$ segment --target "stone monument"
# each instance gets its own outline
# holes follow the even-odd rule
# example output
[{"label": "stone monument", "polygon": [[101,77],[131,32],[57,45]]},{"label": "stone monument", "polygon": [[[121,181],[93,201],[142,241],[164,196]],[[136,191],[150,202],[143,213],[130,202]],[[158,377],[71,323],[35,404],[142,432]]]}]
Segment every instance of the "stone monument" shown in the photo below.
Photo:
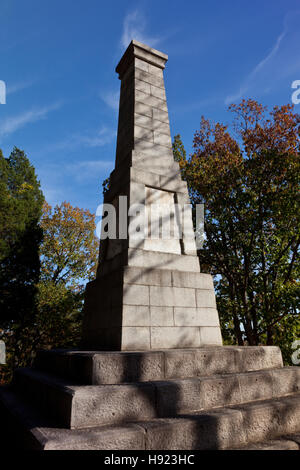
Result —
[{"label": "stone monument", "polygon": [[[111,203],[117,210],[117,217],[121,218],[124,212],[134,205],[141,204],[153,215],[155,205],[166,207],[172,220],[177,217],[175,207],[182,207],[183,218],[178,223],[182,228],[181,238],[153,238],[150,233],[144,238],[137,238],[127,230],[123,239],[107,239],[101,243],[97,279],[89,283],[86,290],[83,347],[105,350],[141,350],[195,347],[212,344],[221,346],[222,342],[215,298],[212,275],[200,273],[193,228],[191,209],[187,205],[189,201],[187,186],[181,177],[178,163],[174,161],[172,147],[163,73],[168,56],[136,41],[132,40],[116,69],[121,81],[120,103],[115,168],[110,177],[110,186],[105,195],[104,203]],[[120,208],[119,196],[127,196],[127,206]],[[162,225],[169,223],[169,218],[162,215]]]},{"label": "stone monument", "polygon": [[[86,294],[83,342],[85,349],[39,351],[32,368],[16,369],[12,385],[0,388],[1,443],[4,449],[59,450],[172,450],[253,449],[300,449],[300,367],[283,367],[280,349],[274,346],[222,346],[218,317],[211,275],[201,273],[197,256],[190,209],[183,204],[188,201],[187,185],[181,180],[178,165],[173,160],[163,77],[167,55],[132,40],[117,68],[121,81],[120,110],[116,162],[104,200],[117,210],[119,217],[118,238],[113,236],[101,241],[97,279],[87,285]],[[176,227],[178,206],[183,206],[187,221],[179,238],[136,237],[129,224],[119,224],[124,212],[124,200],[128,210],[137,202],[151,213],[155,201],[166,202],[162,218],[154,211],[154,223],[150,231],[159,223],[162,230],[166,225],[166,216],[171,214]],[[138,216],[130,211],[130,221],[135,222]]]}]

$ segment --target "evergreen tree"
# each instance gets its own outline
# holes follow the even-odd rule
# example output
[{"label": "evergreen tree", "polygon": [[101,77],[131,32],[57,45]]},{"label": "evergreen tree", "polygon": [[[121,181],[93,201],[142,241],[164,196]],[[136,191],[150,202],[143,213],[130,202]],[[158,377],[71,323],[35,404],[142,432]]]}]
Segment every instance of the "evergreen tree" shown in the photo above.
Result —
[{"label": "evergreen tree", "polygon": [[23,151],[15,147],[8,158],[4,158],[1,151],[0,158],[0,332],[9,338],[11,355],[10,359],[13,365],[19,362],[21,338],[25,331],[28,324],[32,323],[36,312],[35,300],[36,286],[39,280],[40,269],[39,248],[42,238],[42,231],[39,225],[44,198],[33,167]]}]

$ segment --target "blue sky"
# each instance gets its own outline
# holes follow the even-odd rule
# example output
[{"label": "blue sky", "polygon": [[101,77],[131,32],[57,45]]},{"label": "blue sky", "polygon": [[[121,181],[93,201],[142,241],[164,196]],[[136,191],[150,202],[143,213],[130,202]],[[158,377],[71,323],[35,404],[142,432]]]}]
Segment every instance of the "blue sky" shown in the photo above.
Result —
[{"label": "blue sky", "polygon": [[47,201],[52,205],[66,200],[77,206],[90,209],[93,213],[101,200],[101,183],[114,167],[119,85],[115,67],[131,39],[137,39],[168,54],[169,58],[165,73],[165,79],[172,135],[180,133],[187,151],[191,153],[193,135],[199,124],[202,115],[215,121],[230,122],[230,114],[225,111],[229,103],[250,97],[270,106],[291,103],[292,81],[300,79],[300,0],[225,0],[150,1],[52,0],[0,0],[1,25],[0,34],[0,80],[5,80],[7,87],[7,103],[0,106],[0,146],[7,157],[15,144],[24,150],[36,168]]}]

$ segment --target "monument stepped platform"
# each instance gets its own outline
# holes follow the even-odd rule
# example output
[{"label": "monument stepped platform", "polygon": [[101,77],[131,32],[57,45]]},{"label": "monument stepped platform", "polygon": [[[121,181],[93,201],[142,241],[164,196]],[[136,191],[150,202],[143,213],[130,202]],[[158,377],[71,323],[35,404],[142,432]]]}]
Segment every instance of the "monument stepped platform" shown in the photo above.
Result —
[{"label": "monument stepped platform", "polygon": [[251,448],[296,448],[300,430],[300,367],[283,367],[280,350],[276,347],[217,347],[212,346],[195,349],[125,352],[41,351],[32,369],[17,369],[12,385],[0,389],[0,412],[7,436],[7,445],[14,448],[37,449],[66,449],[189,450]]}]

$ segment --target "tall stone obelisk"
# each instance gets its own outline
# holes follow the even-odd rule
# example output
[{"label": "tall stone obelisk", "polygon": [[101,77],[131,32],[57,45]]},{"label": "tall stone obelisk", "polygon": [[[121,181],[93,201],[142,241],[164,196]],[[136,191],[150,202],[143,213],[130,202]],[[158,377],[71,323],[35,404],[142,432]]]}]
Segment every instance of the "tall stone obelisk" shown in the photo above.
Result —
[{"label": "tall stone obelisk", "polygon": [[[127,230],[116,239],[101,240],[97,278],[88,284],[86,289],[83,337],[83,347],[100,350],[142,350],[196,347],[204,345],[221,345],[222,342],[212,277],[200,272],[193,230],[191,209],[185,207],[183,232],[180,238],[163,239],[151,236],[139,238]],[[167,219],[176,219],[176,208],[189,203],[187,185],[181,178],[178,163],[174,161],[172,149],[163,73],[168,56],[136,41],[132,41],[123,56],[116,69],[121,82],[119,117],[115,168],[110,177],[110,185],[103,202],[112,204],[116,209],[119,224],[125,212],[138,203],[154,214],[158,203],[168,210],[170,218],[161,216],[160,231]],[[130,212],[129,221],[133,221],[139,214]]]}]

